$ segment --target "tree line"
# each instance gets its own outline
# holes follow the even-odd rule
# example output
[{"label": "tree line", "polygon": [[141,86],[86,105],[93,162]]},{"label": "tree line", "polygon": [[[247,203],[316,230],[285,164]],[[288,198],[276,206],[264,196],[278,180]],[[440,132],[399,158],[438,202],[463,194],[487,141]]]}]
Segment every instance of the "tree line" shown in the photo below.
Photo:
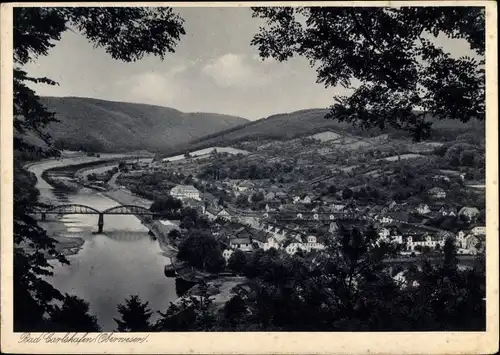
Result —
[{"label": "tree line", "polygon": [[[342,227],[337,238],[330,240],[327,251],[310,254],[298,253],[292,256],[274,249],[266,251],[260,250],[247,257],[242,252],[235,252],[229,262],[231,268],[245,276],[247,280],[235,289],[230,299],[220,308],[214,304],[212,295],[217,292],[216,287],[204,281],[195,286],[196,291],[182,297],[165,311],[156,311],[157,319],[152,321],[153,311],[136,295],[131,296],[118,306],[117,331],[335,331],[480,331],[485,329],[485,312],[484,257],[478,257],[473,268],[463,270],[458,265],[454,242],[450,239],[446,241],[441,258],[436,264],[425,258],[408,268],[397,268],[391,274],[383,260],[395,253],[394,245],[376,242],[378,233],[372,228],[361,230]],[[95,331],[94,317],[84,311],[88,308],[69,297],[66,305],[57,312],[57,321],[70,323],[63,328],[75,331]],[[66,317],[65,309],[78,306],[81,318]]]}]

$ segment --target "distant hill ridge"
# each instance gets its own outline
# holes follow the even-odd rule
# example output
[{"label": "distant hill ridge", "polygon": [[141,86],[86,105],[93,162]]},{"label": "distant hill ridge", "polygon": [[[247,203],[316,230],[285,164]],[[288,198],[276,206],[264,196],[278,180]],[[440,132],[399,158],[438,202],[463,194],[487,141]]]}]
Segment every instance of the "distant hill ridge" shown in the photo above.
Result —
[{"label": "distant hill ridge", "polygon": [[[349,136],[362,137],[374,137],[383,134],[389,134],[394,137],[398,136],[411,139],[408,132],[396,130],[390,127],[383,130],[376,128],[365,130],[354,127],[349,123],[339,122],[333,119],[324,119],[330,109],[322,108],[314,108],[301,110],[289,113],[277,114],[258,120],[250,122],[202,137],[177,146],[167,151],[165,155],[174,155],[189,151],[207,148],[213,146],[229,146],[237,142],[262,139],[285,140],[312,135],[318,133],[329,131]],[[426,118],[433,123],[433,128],[431,140],[444,140],[453,138],[457,135],[470,132],[474,134],[484,135],[484,123],[473,119],[466,124],[457,120],[438,120],[431,117]]]},{"label": "distant hill ridge", "polygon": [[[48,129],[60,148],[76,150],[86,147],[103,152],[117,152],[143,150],[160,153],[160,155],[173,155],[214,146],[229,146],[236,142],[252,140],[286,140],[310,135],[330,130],[337,133],[365,137],[373,137],[385,133],[409,137],[407,132],[402,132],[389,128],[384,130],[372,129],[365,131],[346,123],[324,118],[329,110],[325,108],[314,108],[272,115],[255,121],[250,121],[244,118],[222,114],[198,112],[185,113],[172,108],[146,104],[110,101],[90,98],[72,97],[42,97],[41,99],[48,109],[55,112],[60,122],[51,124]],[[440,140],[468,132],[484,135],[484,123],[473,120],[465,124],[457,120],[439,120],[427,118],[434,123],[432,140]]]},{"label": "distant hill ridge", "polygon": [[42,97],[41,101],[49,110],[55,113],[60,122],[50,124],[48,130],[58,145],[68,149],[78,149],[85,147],[98,151],[107,152],[127,151],[141,149],[152,151],[161,151],[185,142],[247,123],[247,119],[240,117],[214,113],[196,112],[185,113],[172,108],[146,104],[111,101],[90,98],[74,97]]}]

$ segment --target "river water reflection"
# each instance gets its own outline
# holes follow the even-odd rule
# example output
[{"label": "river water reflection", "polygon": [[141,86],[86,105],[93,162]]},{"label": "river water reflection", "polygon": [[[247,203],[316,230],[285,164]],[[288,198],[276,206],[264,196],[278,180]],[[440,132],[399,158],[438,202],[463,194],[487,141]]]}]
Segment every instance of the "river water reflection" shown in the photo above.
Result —
[{"label": "river water reflection", "polygon": [[[94,234],[97,230],[97,215],[65,215],[60,220],[67,228],[66,237],[81,237],[85,242],[78,253],[68,257],[70,265],[62,265],[54,260],[50,262],[54,267],[54,275],[49,281],[62,292],[77,295],[90,303],[91,314],[96,315],[103,331],[112,331],[117,327],[112,317],[118,317],[117,305],[130,295],[137,294],[144,301],[148,301],[150,309],[165,311],[171,302],[177,298],[175,280],[164,277],[164,267],[169,261],[160,248],[159,243],[148,235],[148,229],[134,216],[104,215],[104,234]],[[61,193],[54,190],[48,191],[52,195],[50,199],[60,203],[73,203],[86,205],[102,210],[118,205],[116,202],[90,189],[82,189],[76,194]],[[158,316],[155,312],[152,321]]]}]

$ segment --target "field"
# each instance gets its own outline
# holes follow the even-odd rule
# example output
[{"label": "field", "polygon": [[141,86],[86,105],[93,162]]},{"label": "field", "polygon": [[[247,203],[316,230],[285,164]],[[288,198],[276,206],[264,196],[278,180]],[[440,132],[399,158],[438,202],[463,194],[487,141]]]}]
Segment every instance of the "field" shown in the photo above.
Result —
[{"label": "field", "polygon": [[315,139],[324,142],[334,140],[335,140],[342,137],[340,134],[330,131],[327,131],[319,133],[309,136],[309,138]]},{"label": "field", "polygon": [[388,157],[384,158],[384,160],[391,161],[396,161],[400,159],[403,160],[408,159],[412,159],[424,157],[423,155],[417,154],[413,154],[409,153],[411,154],[403,154],[395,156]]}]

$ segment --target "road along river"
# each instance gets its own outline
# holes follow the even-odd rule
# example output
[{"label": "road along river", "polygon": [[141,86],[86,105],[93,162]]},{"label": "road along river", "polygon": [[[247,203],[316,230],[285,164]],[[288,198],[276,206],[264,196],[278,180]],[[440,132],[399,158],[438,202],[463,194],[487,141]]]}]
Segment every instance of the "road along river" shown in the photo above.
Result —
[{"label": "road along river", "polygon": [[[117,305],[130,295],[137,294],[144,301],[148,301],[150,309],[165,311],[171,302],[177,299],[175,280],[164,277],[164,266],[170,262],[162,251],[157,240],[152,239],[148,234],[148,229],[134,216],[104,215],[104,234],[95,234],[97,230],[97,215],[67,215],[52,223],[59,224],[58,231],[66,239],[74,238],[83,240],[83,244],[76,254],[67,257],[71,265],[63,265],[55,260],[49,261],[54,267],[54,276],[49,279],[52,284],[62,292],[77,295],[90,303],[90,312],[97,316],[103,331],[112,331],[117,327],[112,317],[118,317]],[[57,192],[41,178],[41,173],[46,169],[56,165],[73,164],[69,162],[62,161],[50,161],[30,166],[29,170],[36,174],[42,199],[57,204],[67,203],[84,204],[100,210],[119,205],[115,201],[91,189],[83,188],[75,193]],[[154,314],[152,320],[158,315]]]}]

